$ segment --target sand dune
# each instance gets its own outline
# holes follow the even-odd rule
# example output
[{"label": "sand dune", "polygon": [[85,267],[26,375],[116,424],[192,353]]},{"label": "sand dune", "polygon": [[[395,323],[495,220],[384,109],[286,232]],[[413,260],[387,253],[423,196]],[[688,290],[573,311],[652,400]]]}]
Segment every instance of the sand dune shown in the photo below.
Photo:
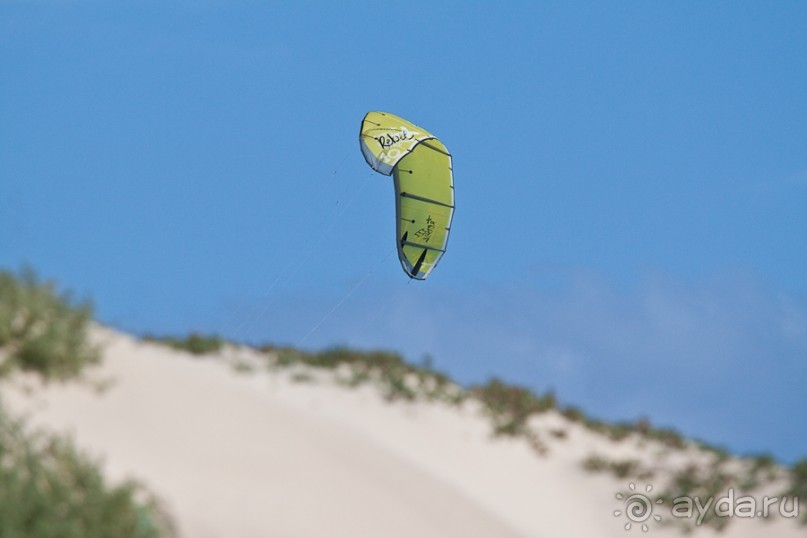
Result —
[{"label": "sand dune", "polygon": [[[111,478],[136,477],[164,500],[185,538],[240,537],[462,537],[625,536],[624,521],[612,515],[619,505],[613,494],[626,486],[612,476],[587,474],[579,462],[594,450],[613,450],[606,441],[555,414],[546,414],[544,427],[563,428],[568,434],[542,458],[522,440],[492,439],[490,423],[472,402],[459,408],[437,403],[387,403],[371,385],[349,389],[313,372],[308,382],[295,382],[288,371],[237,373],[226,360],[195,357],[106,329],[97,329],[96,336],[105,346],[103,365],[91,374],[91,379],[111,381],[103,392],[87,384],[47,385],[24,391],[33,381],[16,378],[2,388],[4,403],[15,413],[28,415],[32,423],[72,434],[78,445],[102,459]],[[733,522],[722,536],[797,536],[805,532],[790,520]],[[658,536],[680,536],[676,529],[658,526],[650,532]],[[698,528],[696,536],[717,535],[710,529]],[[639,452],[643,449],[627,445],[619,450]]]}]

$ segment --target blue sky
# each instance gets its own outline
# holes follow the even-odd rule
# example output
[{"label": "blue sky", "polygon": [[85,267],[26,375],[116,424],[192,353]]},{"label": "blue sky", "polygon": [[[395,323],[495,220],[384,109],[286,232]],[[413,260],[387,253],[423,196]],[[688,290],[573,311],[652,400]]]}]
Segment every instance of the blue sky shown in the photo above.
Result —
[{"label": "blue sky", "polygon": [[[429,353],[438,366],[464,382],[482,382],[492,374],[542,390],[555,389],[560,399],[609,420],[644,417],[742,453],[770,450],[785,462],[807,456],[807,250],[805,244],[807,193],[807,6],[802,2],[753,3],[515,2],[503,8],[480,2],[334,3],[126,3],[0,2],[0,267],[17,268],[26,263],[81,295],[92,296],[101,321],[137,333],[217,332],[241,340],[324,346],[338,344],[395,349],[414,361]],[[437,134],[454,155],[457,208],[448,253],[427,282],[408,282],[394,255],[394,203],[390,178],[373,173],[360,156],[357,137],[359,122],[367,110],[391,111]]]}]

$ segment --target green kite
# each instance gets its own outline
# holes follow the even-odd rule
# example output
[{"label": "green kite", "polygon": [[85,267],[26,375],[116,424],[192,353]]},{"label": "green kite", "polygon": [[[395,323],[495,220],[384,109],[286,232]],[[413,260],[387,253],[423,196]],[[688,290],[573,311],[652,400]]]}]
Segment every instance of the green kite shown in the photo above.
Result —
[{"label": "green kite", "polygon": [[412,279],[425,280],[445,253],[454,210],[454,196],[452,158],[445,146],[431,133],[397,116],[381,112],[368,112],[363,119],[359,138],[362,154],[369,165],[380,173],[393,176],[395,185],[397,250],[403,269]]}]

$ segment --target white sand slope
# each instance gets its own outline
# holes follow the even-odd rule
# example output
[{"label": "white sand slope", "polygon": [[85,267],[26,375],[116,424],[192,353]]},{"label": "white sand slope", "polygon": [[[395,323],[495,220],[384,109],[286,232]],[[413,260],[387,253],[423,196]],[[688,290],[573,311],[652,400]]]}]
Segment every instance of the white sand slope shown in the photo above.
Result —
[{"label": "white sand slope", "polygon": [[[96,334],[105,344],[104,363],[92,376],[115,380],[108,390],[100,392],[84,384],[48,385],[26,393],[18,379],[3,386],[3,402],[15,413],[28,415],[34,424],[71,433],[80,447],[102,459],[111,478],[135,477],[164,499],[185,538],[320,537],[328,538],[463,537],[570,537],[626,536],[625,519],[612,515],[621,506],[613,495],[627,485],[609,476],[587,474],[579,462],[592,451],[609,450],[605,441],[556,415],[545,418],[568,431],[566,439],[553,443],[547,457],[539,457],[524,441],[492,439],[488,420],[472,404],[459,408],[433,403],[387,403],[371,385],[350,390],[322,377],[306,383],[294,382],[288,372],[237,373],[224,360],[197,358],[102,328]],[[790,521],[743,520],[732,523],[722,537],[802,536],[806,530]],[[679,536],[675,528],[655,526],[650,532],[657,536]],[[696,536],[717,536],[711,529],[699,528]],[[621,450],[638,451],[642,449],[628,446]]]}]

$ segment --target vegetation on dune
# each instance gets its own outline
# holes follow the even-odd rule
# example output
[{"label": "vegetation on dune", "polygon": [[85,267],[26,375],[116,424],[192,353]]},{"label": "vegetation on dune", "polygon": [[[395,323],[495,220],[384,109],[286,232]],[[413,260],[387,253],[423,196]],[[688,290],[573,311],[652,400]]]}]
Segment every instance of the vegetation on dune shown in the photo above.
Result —
[{"label": "vegetation on dune", "polygon": [[426,358],[421,365],[414,365],[406,361],[398,354],[382,350],[360,351],[341,346],[332,347],[319,352],[307,352],[287,347],[277,347],[265,344],[259,350],[275,359],[270,366],[277,367],[287,367],[298,365],[344,372],[348,372],[348,377],[339,377],[340,382],[349,386],[356,386],[371,382],[378,384],[387,400],[413,401],[419,398],[430,400],[440,399],[457,402],[457,396],[460,391],[445,374],[436,370],[432,367],[430,359]]},{"label": "vegetation on dune", "polygon": [[[70,441],[61,437],[26,431],[21,423],[10,418],[0,408],[0,536],[35,538],[104,538],[112,536],[124,538],[156,538],[173,536],[170,521],[144,489],[132,482],[112,487],[105,482],[97,465],[77,451]],[[24,269],[18,274],[0,270],[0,378],[18,371],[34,372],[46,380],[65,380],[79,376],[84,368],[100,361],[100,351],[88,340],[93,306],[87,301],[75,301],[70,293],[60,291],[53,282],[41,280],[31,269]]]},{"label": "vegetation on dune", "polygon": [[561,414],[570,421],[578,423],[590,430],[601,434],[614,441],[622,441],[630,435],[635,434],[644,439],[657,441],[670,448],[681,449],[686,448],[686,441],[680,433],[670,428],[653,427],[647,419],[642,418],[632,422],[622,421],[610,422],[590,417],[577,407],[570,406],[560,409]]},{"label": "vegetation on dune", "polygon": [[215,335],[205,335],[197,333],[192,333],[185,337],[165,336],[145,335],[141,338],[145,341],[164,344],[172,348],[190,353],[194,355],[200,355],[213,354],[218,352],[223,348],[225,341],[221,338]]},{"label": "vegetation on dune", "polygon": [[600,456],[592,455],[585,459],[582,465],[585,470],[593,472],[610,472],[619,478],[635,477],[644,479],[648,479],[652,477],[652,472],[642,469],[641,464],[637,459],[629,459],[610,461]]},{"label": "vegetation on dune", "polygon": [[556,407],[556,400],[553,392],[548,392],[542,395],[536,395],[530,388],[506,383],[494,377],[487,383],[483,385],[475,385],[469,388],[469,394],[483,403],[490,414],[494,423],[494,427],[496,435],[521,435],[527,432],[528,421],[531,416],[551,410]]},{"label": "vegetation on dune", "polygon": [[791,495],[797,496],[803,499],[807,499],[807,459],[803,459],[796,463],[795,463],[791,469],[790,486],[788,492]]},{"label": "vegetation on dune", "polygon": [[[654,500],[660,500],[667,506],[672,506],[684,499],[701,499],[703,503],[714,502],[729,495],[729,491],[735,491],[734,496],[741,497],[756,492],[786,503],[790,506],[794,498],[803,501],[807,496],[807,460],[803,460],[787,470],[780,466],[770,454],[761,454],[748,457],[732,459],[725,450],[697,445],[701,449],[713,454],[711,461],[699,464],[691,463],[676,469],[652,469],[637,460],[610,460],[594,453],[582,461],[582,467],[589,472],[608,472],[621,479],[627,478],[648,480],[661,473],[663,484],[654,495]],[[732,520],[719,514],[709,505],[697,524],[708,526],[718,531],[723,530]],[[762,486],[771,485],[779,478],[788,473],[790,481],[789,488],[784,491],[759,490]],[[666,522],[680,525],[683,530],[692,531],[693,519],[682,518]],[[807,523],[807,516],[802,515],[802,523]]]},{"label": "vegetation on dune", "polygon": [[[751,491],[756,489],[761,485],[777,478],[779,468],[773,456],[767,453],[751,456],[748,458],[750,463],[747,469],[746,475],[740,483],[740,488],[744,491]],[[725,459],[729,458],[728,453],[726,452]]]},{"label": "vegetation on dune", "polygon": [[112,486],[106,483],[97,465],[79,452],[67,438],[26,431],[22,424],[11,419],[0,409],[0,522],[0,537],[52,538],[166,538],[174,535],[170,521],[154,499],[142,488],[133,482]]},{"label": "vegetation on dune", "polygon": [[[341,346],[335,346],[321,351],[309,352],[289,347],[266,344],[255,349],[262,355],[267,367],[271,369],[302,366],[348,374],[336,377],[340,383],[350,386],[356,386],[372,382],[379,384],[386,398],[391,401],[398,400],[413,401],[419,398],[456,400],[456,393],[461,391],[446,375],[433,368],[427,357],[421,365],[414,365],[408,362],[399,354],[382,350],[360,351]],[[197,355],[210,355],[222,351],[228,342],[217,336],[192,333],[185,337],[145,335],[140,338],[144,341],[161,344]],[[300,382],[313,382],[314,378],[306,372],[296,372],[291,379]],[[235,358],[234,367],[239,371],[252,371],[252,366]],[[452,394],[451,387],[457,389]]]},{"label": "vegetation on dune", "polygon": [[[300,350],[292,347],[266,344],[257,348],[269,369],[305,367],[333,372],[337,381],[347,387],[374,383],[389,401],[439,400],[455,404],[471,400],[479,402],[491,420],[494,435],[524,439],[538,454],[545,454],[548,449],[530,424],[530,419],[553,410],[572,422],[618,443],[632,436],[639,442],[655,442],[669,450],[681,450],[691,447],[713,454],[714,465],[702,471],[694,467],[675,472],[671,479],[671,486],[658,495],[665,498],[681,494],[704,495],[730,485],[738,485],[744,489],[752,489],[775,478],[776,463],[770,455],[760,455],[749,458],[746,476],[728,473],[724,466],[731,456],[724,448],[695,440],[689,440],[674,429],[654,426],[645,418],[632,421],[611,422],[591,417],[577,407],[560,405],[552,391],[539,393],[527,387],[493,378],[486,383],[464,388],[433,367],[431,358],[427,357],[419,364],[410,363],[397,353],[379,350],[364,351],[338,346],[312,352]],[[583,469],[594,472],[607,472],[619,478],[651,479],[657,472],[635,459],[610,461],[594,454],[582,462]],[[187,351],[203,349],[205,353],[218,351],[224,343],[219,337],[193,334],[185,338],[148,338]],[[793,492],[807,489],[807,463],[793,472]],[[313,383],[318,378],[309,370],[293,370],[290,379],[302,383]],[[548,433],[560,443],[569,438],[568,430],[550,429]],[[705,522],[715,528],[721,528],[725,521],[719,518]],[[801,494],[807,499],[807,490]]]},{"label": "vegetation on dune", "polygon": [[0,378],[18,370],[36,372],[46,380],[57,379],[61,380],[77,376],[83,368],[99,361],[99,351],[89,343],[88,333],[92,316],[92,305],[87,301],[75,301],[69,293],[59,291],[54,283],[40,280],[32,270],[24,269],[18,275],[4,270],[0,272]]},{"label": "vegetation on dune", "polygon": [[[793,496],[801,500],[802,503],[806,502],[807,498],[807,457],[794,464],[790,470],[790,485],[785,495]],[[807,511],[806,509],[802,516],[802,522],[807,524]]]},{"label": "vegetation on dune", "polygon": [[[315,384],[318,378],[311,369],[330,371],[338,382],[347,386],[376,385],[388,401],[438,400],[454,404],[477,401],[490,417],[494,435],[523,439],[541,455],[547,451],[530,419],[554,410],[568,420],[618,443],[630,437],[640,442],[652,441],[669,450],[696,448],[712,454],[713,463],[704,467],[692,465],[672,472],[667,488],[660,489],[659,498],[670,500],[683,496],[715,497],[731,486],[749,491],[782,476],[783,470],[768,453],[746,458],[741,471],[727,465],[731,456],[725,449],[686,438],[673,429],[653,427],[647,419],[612,423],[588,416],[579,408],[559,405],[553,392],[538,393],[527,387],[495,379],[465,388],[434,368],[430,356],[417,365],[406,361],[401,355],[383,350],[361,351],[339,346],[312,353],[288,347],[265,345],[257,348],[258,363],[235,358],[237,370],[251,371],[264,360],[268,369],[292,368],[291,380]],[[26,435],[23,428],[0,412],[0,536],[83,536],[157,537],[171,535],[170,525],[156,503],[134,482],[109,488],[94,464],[77,452],[70,442],[54,436]],[[88,340],[92,309],[88,301],[75,301],[69,293],[59,291],[54,283],[42,281],[29,269],[16,274],[0,270],[0,378],[16,371],[37,372],[44,380],[78,377],[84,367],[99,361],[99,352]],[[224,350],[227,342],[218,336],[193,333],[184,337],[146,335],[142,340],[159,343],[196,355],[214,355]],[[652,478],[654,471],[636,459],[611,461],[594,454],[581,463],[584,469],[594,472],[608,472],[620,478]],[[807,498],[807,459],[789,469],[790,486],[783,495]],[[720,530],[727,522],[723,517],[707,518],[704,523]],[[558,443],[570,437],[567,429],[548,430]]]}]

